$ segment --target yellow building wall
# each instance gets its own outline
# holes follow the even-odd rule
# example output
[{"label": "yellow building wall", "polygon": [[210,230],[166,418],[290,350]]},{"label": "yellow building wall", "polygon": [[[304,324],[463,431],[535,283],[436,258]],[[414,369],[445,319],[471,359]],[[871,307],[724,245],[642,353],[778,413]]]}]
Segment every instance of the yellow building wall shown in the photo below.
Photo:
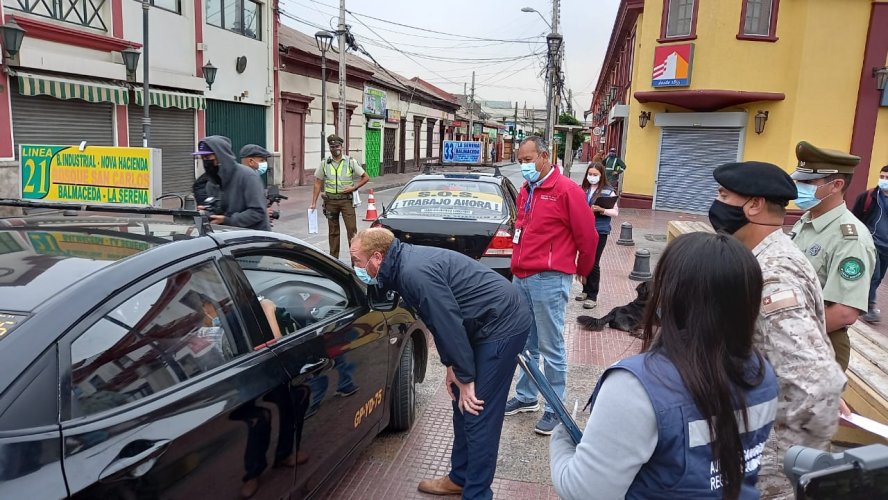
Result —
[{"label": "yellow building wall", "polygon": [[[822,0],[802,2],[780,1],[776,43],[737,40],[742,2],[730,0],[706,0],[699,3],[691,86],[673,90],[734,90],[785,93],[784,101],[759,102],[723,109],[719,111],[746,111],[748,120],[741,159],[772,162],[790,171],[796,166],[794,147],[799,140],[807,140],[818,146],[849,151],[862,62],[870,16],[871,0]],[[625,159],[630,171],[625,177],[625,192],[653,196],[661,128],[654,126],[655,115],[644,130],[637,125],[640,111],[651,111],[653,115],[664,112],[685,112],[682,108],[653,103],[643,105],[633,98],[628,101],[630,106]],[[643,16],[638,18],[632,85],[632,92],[655,90],[651,85],[654,49],[659,43],[663,0],[646,0]],[[759,110],[768,111],[769,117],[763,135],[754,133],[754,116]]]}]

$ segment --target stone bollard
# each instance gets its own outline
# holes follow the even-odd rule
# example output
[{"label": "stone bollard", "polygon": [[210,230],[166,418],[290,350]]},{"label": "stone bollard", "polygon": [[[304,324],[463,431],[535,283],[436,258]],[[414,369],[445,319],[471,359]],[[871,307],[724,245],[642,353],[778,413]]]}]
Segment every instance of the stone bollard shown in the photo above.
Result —
[{"label": "stone bollard", "polygon": [[634,243],[632,231],[632,224],[629,222],[622,222],[621,227],[620,236],[616,243],[622,246],[634,246]]},{"label": "stone bollard", "polygon": [[638,249],[635,254],[635,259],[633,269],[629,275],[629,279],[637,281],[643,281],[651,279],[652,275],[650,267],[650,251],[646,249]]},{"label": "stone bollard", "polygon": [[183,210],[197,210],[196,201],[194,195],[189,194],[184,197],[183,206]]}]

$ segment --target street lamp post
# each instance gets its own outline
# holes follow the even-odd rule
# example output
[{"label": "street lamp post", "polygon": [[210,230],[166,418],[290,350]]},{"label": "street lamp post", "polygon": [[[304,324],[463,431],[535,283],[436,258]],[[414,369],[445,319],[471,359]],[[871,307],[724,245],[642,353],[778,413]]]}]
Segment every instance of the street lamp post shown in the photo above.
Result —
[{"label": "street lamp post", "polygon": [[318,31],[315,35],[316,42],[321,54],[321,72],[322,100],[321,123],[321,147],[320,149],[322,162],[325,157],[325,146],[326,106],[326,86],[327,82],[326,63],[326,52],[331,48],[333,37],[331,33],[327,31]]},{"label": "street lamp post", "polygon": [[142,121],[143,139],[143,147],[147,149],[150,136],[150,126],[151,122],[149,112],[149,106],[150,102],[149,95],[149,18],[150,0],[142,0],[143,20],[143,117]]}]

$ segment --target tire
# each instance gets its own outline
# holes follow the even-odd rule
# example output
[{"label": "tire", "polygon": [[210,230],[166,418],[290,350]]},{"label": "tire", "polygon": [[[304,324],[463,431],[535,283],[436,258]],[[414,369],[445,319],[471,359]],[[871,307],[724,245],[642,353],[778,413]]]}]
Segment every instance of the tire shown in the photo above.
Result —
[{"label": "tire", "polygon": [[414,343],[412,337],[408,337],[400,358],[399,363],[392,386],[391,411],[391,416],[388,429],[394,431],[408,431],[412,426],[416,416],[415,361],[414,352]]}]

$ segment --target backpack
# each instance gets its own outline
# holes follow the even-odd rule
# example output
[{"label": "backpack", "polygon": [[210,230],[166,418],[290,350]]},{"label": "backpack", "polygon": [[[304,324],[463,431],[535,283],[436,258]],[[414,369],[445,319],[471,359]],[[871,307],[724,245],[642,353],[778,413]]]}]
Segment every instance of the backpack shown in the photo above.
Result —
[{"label": "backpack", "polygon": [[869,217],[873,198],[877,188],[873,188],[872,192],[867,192],[864,202],[863,213],[864,219]]}]

